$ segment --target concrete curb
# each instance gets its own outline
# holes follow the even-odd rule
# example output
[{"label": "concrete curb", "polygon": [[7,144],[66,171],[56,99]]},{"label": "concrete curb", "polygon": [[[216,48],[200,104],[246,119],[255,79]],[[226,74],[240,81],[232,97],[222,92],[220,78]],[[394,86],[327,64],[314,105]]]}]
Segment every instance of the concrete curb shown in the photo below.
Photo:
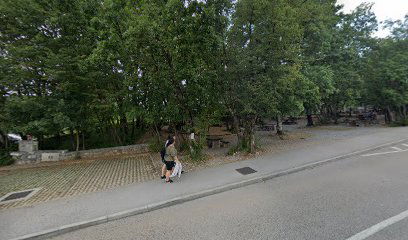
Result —
[{"label": "concrete curb", "polygon": [[61,226],[61,227],[50,229],[34,233],[11,239],[9,240],[43,239],[48,238],[84,228],[128,217],[168,207],[190,201],[223,192],[239,188],[258,183],[264,182],[271,179],[291,174],[321,166],[325,164],[337,161],[382,148],[407,141],[408,137],[400,140],[391,142],[342,155],[319,161],[306,164],[300,166],[277,172],[270,173],[233,183],[228,184],[205,190],[195,193],[184,195],[164,201],[150,204],[143,207],[135,208],[104,216],[88,220]]}]

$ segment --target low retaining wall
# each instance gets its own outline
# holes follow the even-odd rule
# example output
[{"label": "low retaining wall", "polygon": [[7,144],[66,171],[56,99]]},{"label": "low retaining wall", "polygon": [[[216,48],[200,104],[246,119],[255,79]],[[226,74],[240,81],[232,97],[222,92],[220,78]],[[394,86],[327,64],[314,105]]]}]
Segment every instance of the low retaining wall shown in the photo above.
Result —
[{"label": "low retaining wall", "polygon": [[137,145],[133,145],[116,147],[86,150],[79,151],[77,152],[73,151],[69,152],[66,150],[45,150],[29,152],[23,151],[16,152],[12,152],[11,155],[15,160],[15,163],[19,165],[23,164],[44,162],[48,161],[52,161],[73,160],[78,158],[83,159],[87,159],[107,157],[111,157],[123,155],[128,155],[148,153],[149,149],[147,144],[139,144]]},{"label": "low retaining wall", "polygon": [[79,151],[77,156],[77,152],[74,151],[65,153],[62,157],[65,158],[62,160],[67,160],[74,159],[77,157],[87,159],[92,158],[105,157],[116,156],[133,154],[137,154],[148,153],[149,149],[147,144],[140,144],[136,145],[132,145],[116,147],[86,150]]}]

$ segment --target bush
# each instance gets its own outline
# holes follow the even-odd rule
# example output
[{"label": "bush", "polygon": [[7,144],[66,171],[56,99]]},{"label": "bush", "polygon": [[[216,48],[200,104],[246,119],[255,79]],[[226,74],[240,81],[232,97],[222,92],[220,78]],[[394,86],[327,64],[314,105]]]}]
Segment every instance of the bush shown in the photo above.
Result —
[{"label": "bush", "polygon": [[9,149],[0,149],[0,166],[5,166],[10,165],[14,163],[14,159],[10,156],[10,152]]},{"label": "bush", "polygon": [[204,145],[203,143],[199,142],[192,142],[189,156],[191,160],[196,161],[201,161],[205,159],[205,154],[203,153]]},{"label": "bush", "polygon": [[[249,153],[251,152],[250,145],[250,141],[248,138],[247,140],[243,139],[243,140],[238,143],[238,144],[234,146],[229,149],[227,154],[229,155],[233,155],[238,152],[244,152]],[[257,136],[256,135],[254,140],[255,142],[255,151],[260,148],[261,137]]]},{"label": "bush", "polygon": [[407,119],[403,119],[398,121],[396,121],[390,124],[391,127],[395,127],[408,126],[408,117]]},{"label": "bush", "polygon": [[227,154],[230,155],[234,155],[235,153],[242,152],[248,152],[250,151],[250,147],[248,145],[247,141],[241,141],[241,142],[234,146],[233,146],[229,149]]},{"label": "bush", "polygon": [[183,153],[189,150],[189,145],[188,141],[181,141],[179,145],[179,150],[182,154]]},{"label": "bush", "polygon": [[160,152],[164,146],[161,140],[157,137],[150,139],[148,143],[149,149],[152,152]]}]

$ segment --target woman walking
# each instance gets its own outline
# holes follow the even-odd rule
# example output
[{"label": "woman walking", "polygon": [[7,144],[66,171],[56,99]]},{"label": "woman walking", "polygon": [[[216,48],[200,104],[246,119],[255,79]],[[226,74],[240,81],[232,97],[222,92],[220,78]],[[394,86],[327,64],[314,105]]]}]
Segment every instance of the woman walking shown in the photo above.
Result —
[{"label": "woman walking", "polygon": [[177,151],[174,145],[175,143],[175,138],[173,137],[174,138],[169,138],[166,144],[165,155],[165,160],[164,162],[166,170],[165,175],[166,183],[170,183],[173,182],[170,178],[171,173],[177,161],[178,163],[179,161],[177,157]]},{"label": "woman walking", "polygon": [[161,150],[160,153],[163,164],[162,167],[162,172],[161,179],[165,179],[166,167],[165,161],[166,149],[168,145],[170,139],[171,139],[175,140],[175,136],[173,136],[169,135],[164,145],[164,149]]}]

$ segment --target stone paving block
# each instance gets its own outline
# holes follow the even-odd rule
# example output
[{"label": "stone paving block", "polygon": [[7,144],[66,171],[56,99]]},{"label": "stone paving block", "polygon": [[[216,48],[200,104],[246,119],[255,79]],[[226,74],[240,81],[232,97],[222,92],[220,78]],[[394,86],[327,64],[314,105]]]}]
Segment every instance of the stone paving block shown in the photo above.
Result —
[{"label": "stone paving block", "polygon": [[142,154],[144,155],[126,156],[87,161],[71,164],[67,164],[38,168],[22,169],[0,172],[0,197],[10,192],[41,187],[41,190],[29,199],[0,205],[0,209],[4,209],[23,206],[29,206],[34,204],[51,200],[90,192],[97,191],[139,182],[148,181],[158,177],[159,175],[159,169],[154,168],[153,159],[149,154]]}]

